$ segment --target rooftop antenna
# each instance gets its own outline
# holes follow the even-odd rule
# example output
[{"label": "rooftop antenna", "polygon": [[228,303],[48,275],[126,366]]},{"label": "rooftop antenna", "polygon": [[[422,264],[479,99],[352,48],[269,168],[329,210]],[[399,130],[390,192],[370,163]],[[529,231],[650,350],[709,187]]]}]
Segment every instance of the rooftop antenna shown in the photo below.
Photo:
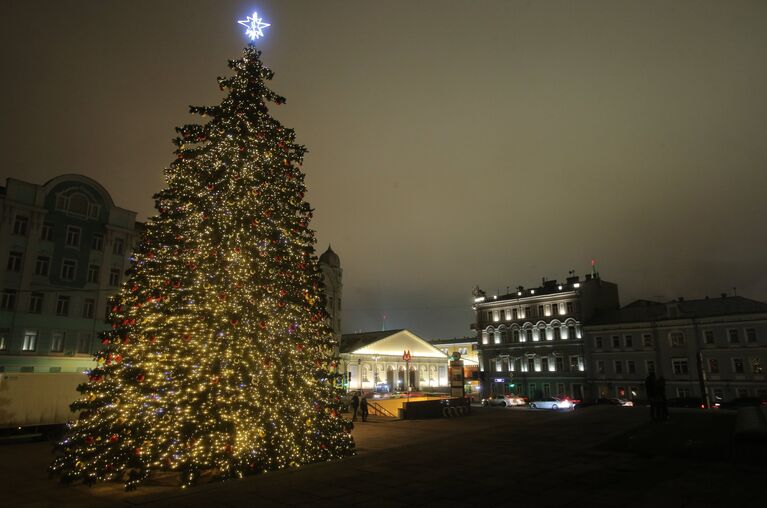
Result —
[{"label": "rooftop antenna", "polygon": [[382,317],[382,331],[385,331],[385,321],[387,316],[384,314]]},{"label": "rooftop antenna", "polygon": [[737,288],[735,287],[731,288],[733,289],[733,296],[737,296]]}]

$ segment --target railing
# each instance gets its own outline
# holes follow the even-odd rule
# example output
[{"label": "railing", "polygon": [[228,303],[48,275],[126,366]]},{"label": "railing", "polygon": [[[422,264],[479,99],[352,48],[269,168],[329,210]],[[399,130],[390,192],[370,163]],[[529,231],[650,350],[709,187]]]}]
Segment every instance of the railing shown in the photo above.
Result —
[{"label": "railing", "polygon": [[368,401],[368,409],[371,414],[374,414],[380,416],[397,417],[389,411],[384,408],[378,403],[372,401]]}]

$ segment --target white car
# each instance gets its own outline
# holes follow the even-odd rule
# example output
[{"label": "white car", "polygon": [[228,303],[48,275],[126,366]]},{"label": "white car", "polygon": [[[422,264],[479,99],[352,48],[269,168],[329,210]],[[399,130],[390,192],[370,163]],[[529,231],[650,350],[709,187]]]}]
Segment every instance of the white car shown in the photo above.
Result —
[{"label": "white car", "polygon": [[506,395],[505,398],[507,407],[516,406],[527,406],[527,400],[523,397],[515,395]]},{"label": "white car", "polygon": [[563,409],[574,409],[574,404],[570,400],[566,399],[560,399],[552,397],[545,397],[540,399],[530,402],[530,407],[534,409],[550,409],[554,410]]}]

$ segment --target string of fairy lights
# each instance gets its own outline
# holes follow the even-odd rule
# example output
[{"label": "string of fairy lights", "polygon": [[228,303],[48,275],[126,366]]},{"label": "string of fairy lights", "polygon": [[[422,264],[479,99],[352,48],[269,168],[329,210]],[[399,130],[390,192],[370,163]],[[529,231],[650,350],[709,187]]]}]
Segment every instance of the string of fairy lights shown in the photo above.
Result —
[{"label": "string of fairy lights", "polygon": [[[270,116],[268,104],[281,105],[286,100],[265,86],[274,74],[261,63],[259,50],[249,43],[240,59],[228,62],[235,74],[217,80],[226,95],[220,105],[189,108],[206,122],[178,127],[176,159],[166,170],[166,188],[155,196],[158,213],[149,219],[141,242],[135,250],[127,279],[111,303],[111,329],[102,335],[102,350],[96,354],[97,366],[89,372],[89,382],[79,388],[82,397],[71,406],[81,413],[59,445],[60,454],[50,468],[65,481],[93,482],[122,479],[131,490],[157,470],[179,471],[182,486],[190,486],[205,472],[224,478],[339,458],[355,452],[348,422],[339,413],[334,340],[327,323],[321,273],[314,253],[315,236],[309,225],[313,211],[304,198],[306,191],[301,167],[306,150],[295,142],[295,133]],[[256,13],[241,22],[252,40],[262,36],[267,25]]]}]

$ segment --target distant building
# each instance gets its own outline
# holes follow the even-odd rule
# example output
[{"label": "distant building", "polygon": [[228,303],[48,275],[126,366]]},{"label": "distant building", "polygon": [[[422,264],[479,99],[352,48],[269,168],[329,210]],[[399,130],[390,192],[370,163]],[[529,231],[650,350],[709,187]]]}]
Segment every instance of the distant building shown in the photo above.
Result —
[{"label": "distant building", "polygon": [[460,338],[433,339],[429,340],[432,345],[450,357],[455,353],[460,353],[460,359],[464,362],[465,393],[469,396],[479,397],[480,386],[479,381],[479,365],[478,346],[476,337],[464,337]]},{"label": "distant building", "polygon": [[0,337],[0,372],[80,372],[91,365],[98,333],[106,327],[105,320],[108,298],[117,292],[129,263],[129,255],[140,234],[140,224],[136,222],[136,212],[117,207],[106,189],[97,182],[82,175],[69,174],[60,176],[40,185],[9,178],[4,188],[0,188]]},{"label": "distant building", "polygon": [[574,275],[561,284],[555,280],[545,280],[539,288],[520,288],[508,294],[488,297],[478,287],[474,293],[475,322],[471,326],[476,330],[479,353],[480,379],[483,395],[515,393],[533,398],[544,396],[567,395],[579,399],[584,399],[586,381],[584,344],[582,332],[582,325],[599,310],[612,310],[620,307],[617,285],[603,280],[595,272],[586,276],[584,280]]},{"label": "distant building", "polygon": [[323,274],[323,280],[325,288],[326,302],[326,308],[329,318],[329,323],[333,331],[335,338],[340,341],[341,336],[342,296],[343,292],[342,275],[342,271],[339,257],[329,245],[328,248],[319,258],[319,267]]},{"label": "distant building", "polygon": [[740,297],[723,295],[719,298],[689,300],[681,299],[666,303],[638,300],[620,309],[597,314],[584,329],[587,361],[587,381],[595,396],[634,399],[647,399],[643,381],[650,372],[665,378],[667,397],[700,397],[711,403],[738,397],[759,397],[767,399],[767,383],[765,379],[765,363],[767,359],[767,303]]},{"label": "distant building", "polygon": [[347,334],[343,334],[340,346],[340,373],[346,377],[346,386],[349,391],[363,390],[368,391],[386,392],[414,390],[446,391],[449,385],[447,376],[448,356],[425,340],[405,329],[387,331]]}]

